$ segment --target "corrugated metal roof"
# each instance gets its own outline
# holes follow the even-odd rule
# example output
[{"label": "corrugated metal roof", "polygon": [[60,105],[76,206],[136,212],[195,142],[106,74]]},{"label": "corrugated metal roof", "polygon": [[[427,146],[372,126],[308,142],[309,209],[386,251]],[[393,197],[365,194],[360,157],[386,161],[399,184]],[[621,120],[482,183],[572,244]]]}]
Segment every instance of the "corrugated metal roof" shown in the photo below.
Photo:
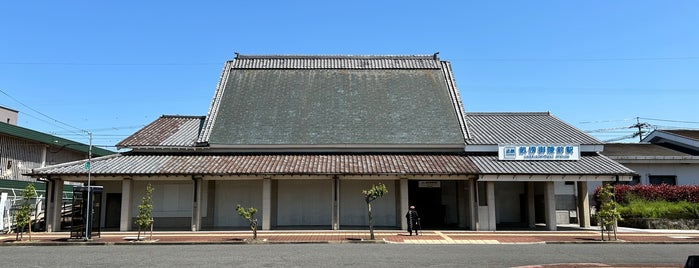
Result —
[{"label": "corrugated metal roof", "polygon": [[434,56],[350,56],[328,55],[238,55],[232,63],[230,67],[234,69],[440,69],[440,61]]},{"label": "corrugated metal roof", "polygon": [[130,148],[145,147],[183,147],[194,146],[198,138],[200,130],[204,120],[205,116],[190,116],[168,115],[164,115],[117,144],[117,147],[126,147]]},{"label": "corrugated metal roof", "polygon": [[[64,147],[71,150],[87,153],[90,150],[89,145],[48,134],[22,127],[5,123],[0,123],[0,134],[2,134],[19,138],[33,141],[57,147]],[[95,156],[102,156],[114,154],[114,152],[94,146],[92,148],[92,154]]]},{"label": "corrugated metal roof", "polygon": [[604,146],[604,151],[601,153],[606,156],[675,156],[690,156],[692,155],[678,151],[667,148],[659,145],[646,143],[606,143]]},{"label": "corrugated metal roof", "polygon": [[538,144],[542,143],[579,144],[594,145],[603,143],[548,113],[528,113],[466,113],[469,133],[469,139],[466,144],[481,145],[512,144]]},{"label": "corrugated metal roof", "polygon": [[633,174],[633,171],[618,163],[602,155],[597,154],[593,155],[582,155],[579,161],[505,161],[498,160],[498,157],[493,155],[481,156],[468,156],[473,162],[482,174],[516,174],[539,175],[558,174],[581,175],[626,175]]},{"label": "corrugated metal roof", "polygon": [[[466,175],[478,173],[473,164],[466,156],[461,154],[451,155],[419,154],[321,154],[317,155],[291,154],[229,155],[131,155],[127,154],[92,159],[91,172],[92,176],[109,175],[311,175],[334,174],[359,175],[388,175],[392,174],[417,175]],[[33,170],[32,177],[44,177],[50,175],[87,175],[84,166],[85,161],[77,161]]]}]

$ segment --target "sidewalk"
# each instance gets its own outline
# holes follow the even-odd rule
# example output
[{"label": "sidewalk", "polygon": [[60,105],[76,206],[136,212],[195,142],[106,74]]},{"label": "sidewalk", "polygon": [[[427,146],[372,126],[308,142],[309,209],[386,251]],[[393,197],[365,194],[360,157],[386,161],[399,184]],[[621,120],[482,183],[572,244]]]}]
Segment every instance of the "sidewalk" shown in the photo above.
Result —
[{"label": "sidewalk", "polygon": [[[414,244],[542,244],[565,243],[659,243],[664,244],[679,243],[699,244],[699,230],[645,230],[625,228],[619,228],[616,241],[601,241],[601,233],[597,230],[545,231],[450,231],[428,230],[421,232],[419,236],[410,236],[404,231],[375,231],[375,240],[370,240],[369,230],[335,231],[328,230],[296,231],[275,230],[271,231],[258,231],[258,240],[254,243],[361,243]],[[101,236],[86,242],[82,240],[70,241],[70,232],[59,232],[49,233],[41,232],[32,234],[32,241],[29,242],[28,234],[24,233],[24,241],[15,242],[15,234],[8,234],[0,235],[0,246],[17,245],[83,245],[87,244],[104,245],[135,244],[243,244],[252,242],[252,231],[226,231],[174,232],[158,231],[153,233],[152,237],[142,233],[149,241],[136,242],[137,232],[102,232]]]}]

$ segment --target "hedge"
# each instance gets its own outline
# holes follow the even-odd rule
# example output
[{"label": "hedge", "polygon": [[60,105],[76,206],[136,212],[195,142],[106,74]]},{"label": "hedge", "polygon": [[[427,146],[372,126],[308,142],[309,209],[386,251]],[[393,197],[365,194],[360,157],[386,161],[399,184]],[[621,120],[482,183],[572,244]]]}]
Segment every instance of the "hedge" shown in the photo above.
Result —
[{"label": "hedge", "polygon": [[[631,196],[650,201],[658,201],[679,202],[684,201],[694,203],[699,203],[699,185],[672,185],[663,184],[659,185],[615,185],[614,188],[615,197],[617,202],[622,204],[626,204]],[[595,191],[594,196],[595,200],[598,200],[598,193],[601,187],[600,185]]]}]

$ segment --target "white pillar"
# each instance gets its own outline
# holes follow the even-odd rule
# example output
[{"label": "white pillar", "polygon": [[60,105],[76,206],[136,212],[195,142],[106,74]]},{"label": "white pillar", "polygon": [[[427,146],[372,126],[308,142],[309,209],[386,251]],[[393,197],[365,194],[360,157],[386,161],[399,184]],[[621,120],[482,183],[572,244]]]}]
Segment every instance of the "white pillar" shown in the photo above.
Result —
[{"label": "white pillar", "polygon": [[271,199],[272,193],[272,183],[271,178],[264,178],[262,186],[262,230],[271,230],[271,225],[272,197]]},{"label": "white pillar", "polygon": [[63,193],[63,180],[59,179],[50,180],[47,184],[47,197],[46,206],[47,232],[53,232],[60,231],[61,227],[61,220],[63,200],[62,201]]},{"label": "white pillar", "polygon": [[491,181],[487,181],[486,184],[488,208],[488,219],[489,217],[488,224],[488,230],[495,231],[496,229],[496,208],[494,188],[495,188],[495,183]]},{"label": "white pillar", "polygon": [[332,230],[339,230],[340,227],[339,222],[339,198],[340,188],[339,178],[336,176],[334,176],[331,188],[332,196],[332,211],[331,220]]},{"label": "white pillar", "polygon": [[545,204],[546,226],[547,230],[552,231],[557,231],[556,221],[555,196],[554,186],[554,182],[544,182],[545,190]]},{"label": "white pillar", "polygon": [[201,231],[201,211],[202,189],[203,185],[201,177],[193,177],[194,189],[194,197],[193,204],[192,217],[191,224],[192,226],[191,231]]},{"label": "white pillar", "polygon": [[403,217],[408,213],[409,205],[410,207],[409,200],[409,195],[408,178],[401,178],[399,183],[400,189],[399,193],[400,195],[400,210],[399,208],[400,213],[398,217],[401,223],[400,225],[402,230],[407,230],[407,220]]},{"label": "white pillar", "polygon": [[120,224],[120,228],[119,226],[120,231],[129,231],[131,226],[132,212],[133,187],[133,180],[129,178],[124,178],[122,181],[122,190],[121,205]]},{"label": "white pillar", "polygon": [[536,218],[535,197],[535,183],[533,182],[528,182],[526,183],[527,189],[527,200],[528,216],[527,214],[528,220],[528,226],[531,228],[535,227],[536,223]]},{"label": "white pillar", "polygon": [[591,227],[590,218],[590,211],[587,181],[577,181],[578,209],[578,215],[577,213],[579,225],[583,228],[587,228]]},{"label": "white pillar", "polygon": [[477,179],[473,178],[467,182],[469,186],[469,210],[468,208],[471,224],[470,222],[471,230],[477,231],[479,229],[478,224],[478,206],[476,198],[477,192],[476,185]]}]

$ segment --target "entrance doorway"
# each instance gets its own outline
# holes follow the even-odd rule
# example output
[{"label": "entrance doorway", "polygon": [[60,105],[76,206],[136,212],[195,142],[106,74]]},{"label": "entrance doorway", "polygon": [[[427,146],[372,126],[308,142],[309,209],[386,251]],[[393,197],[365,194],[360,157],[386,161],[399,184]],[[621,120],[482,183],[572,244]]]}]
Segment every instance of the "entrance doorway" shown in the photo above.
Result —
[{"label": "entrance doorway", "polygon": [[458,204],[459,196],[458,185],[457,181],[448,181],[412,180],[408,182],[409,192],[409,205],[415,206],[420,216],[422,229],[455,229],[459,228],[460,214],[466,212],[461,212]]},{"label": "entrance doorway", "polygon": [[106,228],[120,228],[121,201],[122,195],[121,193],[107,193],[106,198],[106,207],[105,205],[106,212],[104,226]]}]

